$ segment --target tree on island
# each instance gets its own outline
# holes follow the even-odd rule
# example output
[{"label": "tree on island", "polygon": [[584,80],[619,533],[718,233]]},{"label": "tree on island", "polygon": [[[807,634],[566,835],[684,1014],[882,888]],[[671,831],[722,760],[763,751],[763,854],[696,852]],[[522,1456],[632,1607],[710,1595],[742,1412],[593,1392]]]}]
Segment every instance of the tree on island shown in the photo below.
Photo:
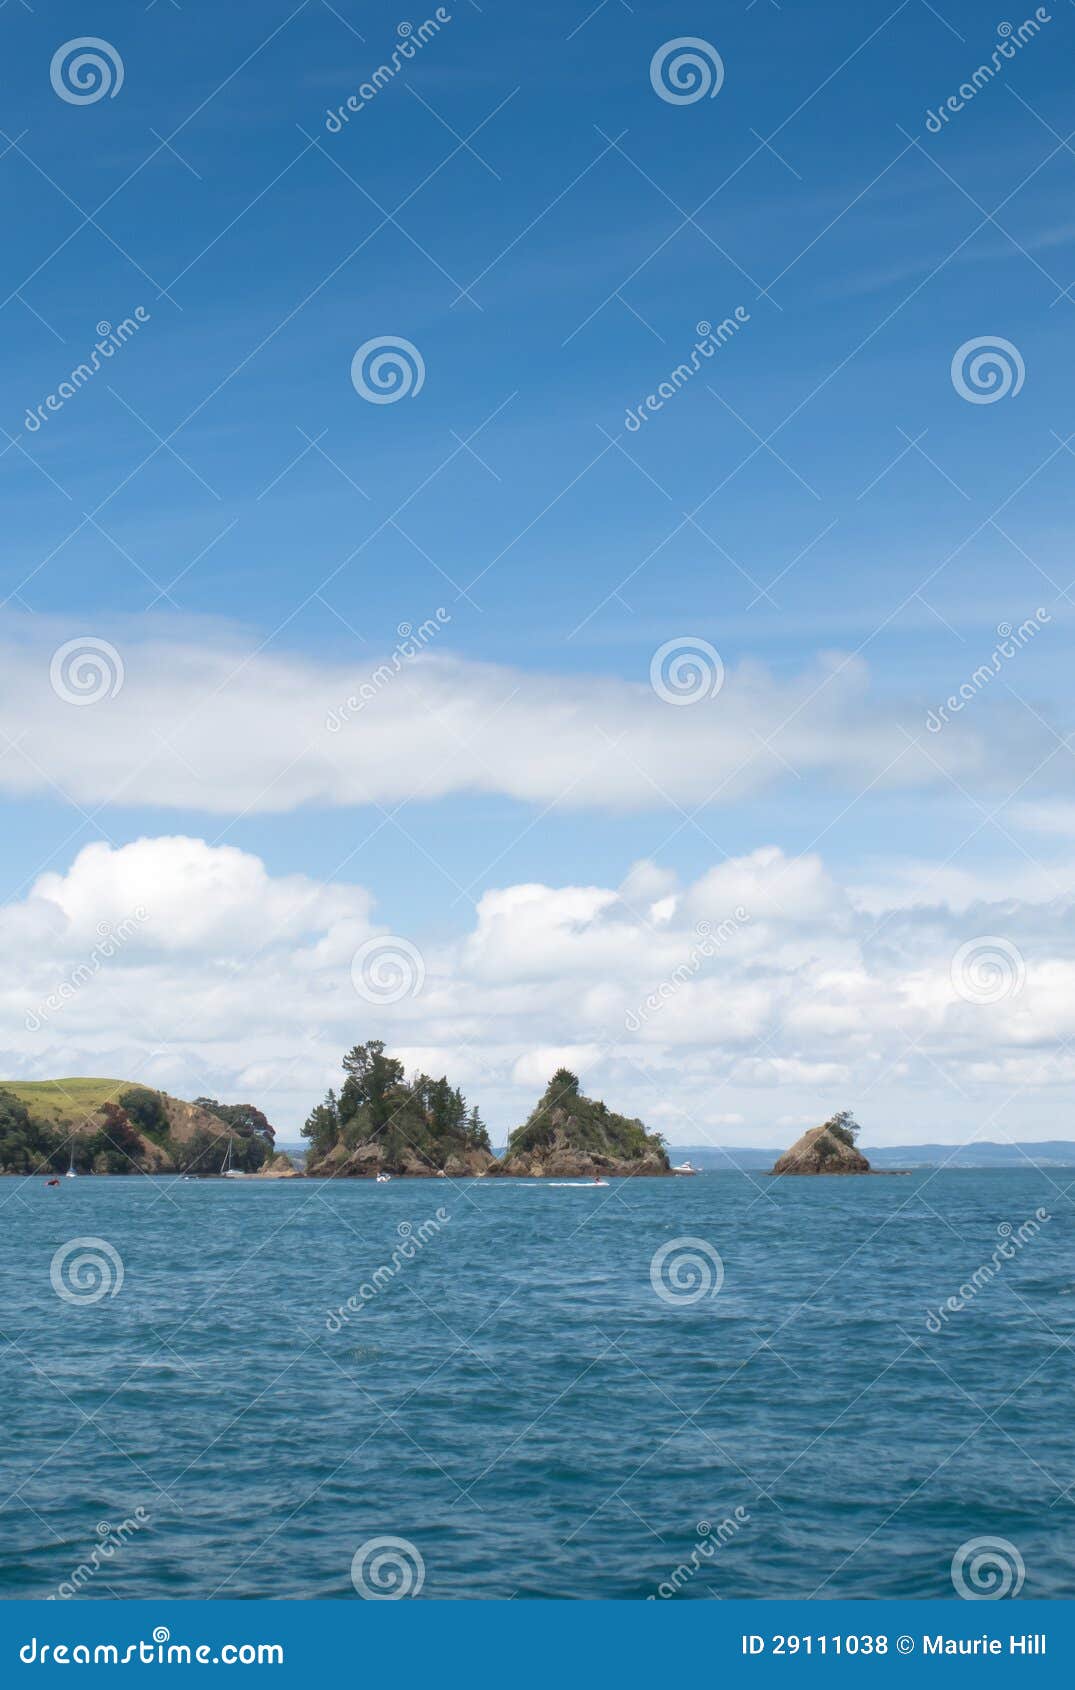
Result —
[{"label": "tree on island", "polygon": [[836,1114],[824,1123],[824,1128],[849,1147],[854,1147],[861,1128],[855,1119],[851,1111],[843,1110]]},{"label": "tree on island", "polygon": [[302,1136],[310,1140],[312,1152],[315,1158],[326,1155],[340,1139],[340,1126],[339,1100],[334,1090],[330,1088],[324,1101],[313,1109],[301,1129]]},{"label": "tree on island", "polygon": [[346,1125],[364,1113],[368,1127],[376,1134],[382,1133],[391,1120],[393,1113],[403,1103],[404,1066],[396,1059],[385,1056],[383,1041],[375,1040],[354,1047],[343,1057],[342,1066],[347,1077],[340,1094],[339,1107],[341,1124]]},{"label": "tree on island", "polygon": [[252,1135],[263,1139],[272,1148],[275,1140],[275,1130],[263,1112],[254,1105],[246,1103],[224,1104],[213,1098],[199,1097],[194,1100],[195,1105],[213,1114],[245,1135]]},{"label": "tree on island", "polygon": [[490,1150],[488,1133],[477,1107],[469,1107],[461,1090],[451,1086],[445,1075],[437,1079],[420,1071],[407,1080],[402,1062],[385,1054],[384,1041],[374,1040],[353,1047],[341,1060],[345,1078],[338,1094],[332,1089],[308,1117],[301,1134],[311,1141],[313,1159],[320,1159],[341,1144],[349,1151],[376,1142],[387,1161],[398,1164],[409,1152],[439,1166],[449,1151]]},{"label": "tree on island", "polygon": [[155,1139],[166,1137],[169,1131],[169,1121],[160,1092],[143,1087],[130,1087],[118,1096],[118,1104],[138,1132]]},{"label": "tree on island", "polygon": [[80,1147],[93,1172],[124,1175],[139,1168],[143,1145],[139,1128],[132,1121],[125,1107],[115,1102],[106,1102],[101,1107],[102,1126],[89,1140],[75,1141],[75,1164],[80,1160],[78,1153]]},{"label": "tree on island", "polygon": [[580,1078],[565,1067],[555,1070],[547,1088],[546,1096],[551,1102],[569,1104],[570,1099],[579,1096]]},{"label": "tree on island", "polygon": [[211,1134],[200,1128],[194,1136],[198,1145],[197,1157],[192,1161],[188,1155],[184,1171],[196,1167],[199,1172],[215,1172],[214,1151],[217,1144],[222,1148],[216,1158],[217,1165],[230,1139],[232,1145],[231,1166],[242,1172],[258,1172],[275,1153],[275,1130],[261,1110],[249,1103],[226,1104],[208,1096],[195,1099],[195,1105],[216,1117],[229,1130]]}]

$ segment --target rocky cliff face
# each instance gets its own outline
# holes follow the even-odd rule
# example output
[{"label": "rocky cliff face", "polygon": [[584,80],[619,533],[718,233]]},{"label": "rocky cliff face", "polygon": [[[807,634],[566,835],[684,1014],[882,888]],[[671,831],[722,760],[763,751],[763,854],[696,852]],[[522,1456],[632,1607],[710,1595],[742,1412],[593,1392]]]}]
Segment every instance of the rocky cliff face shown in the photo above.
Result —
[{"label": "rocky cliff face", "polygon": [[[168,1139],[175,1145],[187,1144],[195,1140],[200,1132],[220,1140],[222,1158],[227,1146],[228,1128],[221,1120],[199,1105],[161,1093],[160,1097],[168,1123]],[[143,1142],[151,1143],[143,1136]]]},{"label": "rocky cliff face", "polygon": [[868,1174],[872,1171],[869,1162],[855,1146],[831,1127],[830,1122],[809,1130],[777,1160],[771,1172],[775,1174],[818,1175]]},{"label": "rocky cliff face", "polygon": [[374,1178],[382,1171],[396,1177],[430,1177],[442,1172],[449,1178],[463,1178],[481,1175],[497,1163],[490,1152],[481,1148],[435,1147],[425,1150],[405,1145],[387,1145],[377,1140],[369,1140],[351,1148],[340,1141],[320,1158],[311,1157],[307,1159],[306,1174],[310,1177],[343,1177]]},{"label": "rocky cliff face", "polygon": [[565,1070],[559,1070],[526,1123],[511,1135],[504,1158],[487,1169],[492,1176],[532,1178],[551,1177],[563,1178],[664,1176],[671,1173],[668,1157],[658,1137],[647,1133],[641,1121],[613,1113],[605,1104],[580,1095],[578,1078]]}]

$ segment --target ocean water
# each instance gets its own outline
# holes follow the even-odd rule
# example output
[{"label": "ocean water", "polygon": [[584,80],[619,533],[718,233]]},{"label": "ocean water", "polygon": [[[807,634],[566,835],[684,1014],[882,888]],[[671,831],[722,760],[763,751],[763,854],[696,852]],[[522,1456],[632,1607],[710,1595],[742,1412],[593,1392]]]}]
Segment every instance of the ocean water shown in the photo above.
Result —
[{"label": "ocean water", "polygon": [[[2,1442],[0,1446],[0,1594],[7,1596],[357,1598],[353,1578],[434,1598],[953,1597],[952,1558],[977,1538],[1004,1539],[980,1572],[1032,1597],[1072,1596],[1072,1412],[1075,1258],[1071,1173],[923,1170],[904,1178],[771,1180],[732,1173],[577,1190],[525,1182],[185,1182],[175,1179],[0,1180]],[[927,1318],[965,1285],[962,1310]]]}]

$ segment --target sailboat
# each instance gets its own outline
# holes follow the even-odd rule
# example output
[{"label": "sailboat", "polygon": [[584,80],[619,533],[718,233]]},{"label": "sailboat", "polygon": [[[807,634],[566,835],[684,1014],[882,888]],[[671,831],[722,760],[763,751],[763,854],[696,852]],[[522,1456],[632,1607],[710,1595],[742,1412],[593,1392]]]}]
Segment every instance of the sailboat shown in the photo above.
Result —
[{"label": "sailboat", "polygon": [[244,1178],[249,1176],[245,1171],[232,1166],[232,1157],[233,1139],[229,1136],[227,1152],[220,1170],[221,1176],[227,1178]]},{"label": "sailboat", "polygon": [[74,1166],[73,1153],[73,1146],[70,1153],[69,1167],[66,1171],[65,1177],[70,1179],[78,1177]]}]

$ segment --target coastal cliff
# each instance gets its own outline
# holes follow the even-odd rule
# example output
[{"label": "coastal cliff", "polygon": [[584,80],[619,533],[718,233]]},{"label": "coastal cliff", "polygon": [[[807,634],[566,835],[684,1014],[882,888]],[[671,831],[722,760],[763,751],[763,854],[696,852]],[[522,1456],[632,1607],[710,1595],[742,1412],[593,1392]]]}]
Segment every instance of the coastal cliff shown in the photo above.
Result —
[{"label": "coastal cliff", "polygon": [[850,1114],[842,1112],[820,1126],[810,1129],[776,1161],[771,1171],[775,1175],[843,1175],[868,1174],[872,1171],[868,1160],[855,1146],[855,1137],[859,1129]]},{"label": "coastal cliff", "polygon": [[662,1176],[672,1173],[660,1135],[647,1133],[642,1121],[615,1114],[603,1103],[580,1095],[578,1077],[565,1069],[559,1069],[527,1121],[511,1134],[504,1157],[488,1168],[489,1175],[532,1178],[552,1177],[571,1178],[601,1175],[617,1177]]}]

